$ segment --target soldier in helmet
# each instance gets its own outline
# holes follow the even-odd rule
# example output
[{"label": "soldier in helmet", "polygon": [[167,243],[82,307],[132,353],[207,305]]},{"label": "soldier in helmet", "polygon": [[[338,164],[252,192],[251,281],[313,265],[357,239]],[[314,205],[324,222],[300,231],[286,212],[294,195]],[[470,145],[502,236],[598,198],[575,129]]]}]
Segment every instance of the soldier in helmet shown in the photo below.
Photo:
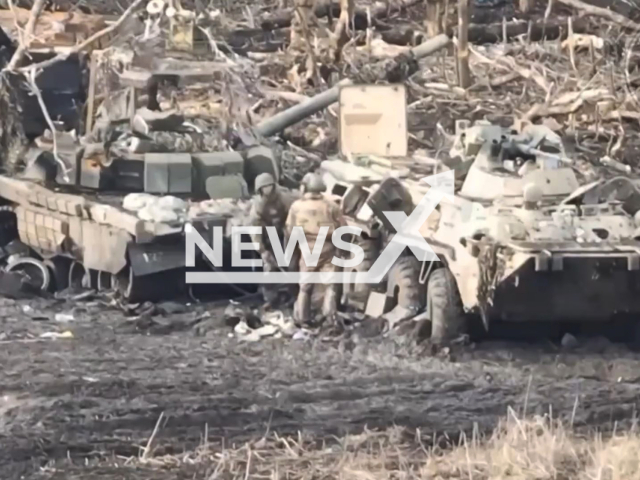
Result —
[{"label": "soldier in helmet", "polygon": [[305,192],[310,179],[313,178],[314,174],[310,172],[303,176],[300,186],[300,191],[303,195]]},{"label": "soldier in helmet", "polygon": [[[270,173],[262,173],[255,178],[255,195],[253,199],[250,217],[250,225],[262,227],[262,233],[258,235],[252,235],[252,241],[258,244],[264,271],[269,272],[278,270],[277,263],[266,227],[272,226],[276,228],[281,247],[283,245],[286,219],[289,208],[288,202],[279,190],[274,178]],[[272,284],[264,284],[261,292],[268,307],[276,301],[278,291],[277,286]]]},{"label": "soldier in helmet", "polygon": [[[304,257],[300,257],[299,266],[301,272],[335,272],[337,267],[331,263],[336,250],[331,240],[332,232],[345,224],[338,206],[323,195],[326,187],[321,177],[314,175],[308,178],[304,185],[304,192],[303,197],[292,204],[286,223],[287,233],[290,237],[294,227],[302,227],[310,249],[313,250],[321,227],[328,226],[329,228],[316,266],[306,265]],[[294,318],[301,323],[308,323],[311,319],[311,298],[314,283],[306,283],[303,278],[300,282],[298,296],[294,310]],[[331,318],[335,315],[337,307],[337,294],[334,283],[326,284],[322,313],[325,318]]]}]

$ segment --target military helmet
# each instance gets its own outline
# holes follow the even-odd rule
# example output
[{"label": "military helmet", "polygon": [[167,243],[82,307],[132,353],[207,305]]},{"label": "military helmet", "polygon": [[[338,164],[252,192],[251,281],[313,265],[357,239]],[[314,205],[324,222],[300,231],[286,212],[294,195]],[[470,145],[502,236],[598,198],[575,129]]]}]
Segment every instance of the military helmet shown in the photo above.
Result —
[{"label": "military helmet", "polygon": [[305,187],[305,189],[308,185],[308,184],[312,177],[313,179],[314,174],[310,172],[309,172],[305,174],[301,181],[301,185]]},{"label": "military helmet", "polygon": [[275,185],[275,181],[272,175],[268,173],[262,173],[255,178],[255,191],[258,192],[264,187]]},{"label": "military helmet", "polygon": [[300,183],[300,187],[299,188],[302,193],[307,193],[308,191],[308,186],[309,182],[313,176],[314,174],[310,172],[307,172],[303,177]]},{"label": "military helmet", "polygon": [[318,193],[325,192],[326,186],[322,178],[319,175],[315,174],[306,182],[306,192]]}]

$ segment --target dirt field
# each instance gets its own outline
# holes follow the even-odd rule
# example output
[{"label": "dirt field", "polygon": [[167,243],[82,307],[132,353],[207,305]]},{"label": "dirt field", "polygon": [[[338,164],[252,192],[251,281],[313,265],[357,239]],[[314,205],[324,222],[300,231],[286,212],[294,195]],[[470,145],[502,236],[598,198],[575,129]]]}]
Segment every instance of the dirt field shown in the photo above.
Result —
[{"label": "dirt field", "polygon": [[[624,429],[631,425],[640,395],[638,372],[640,356],[604,340],[590,339],[571,352],[544,340],[530,345],[487,342],[435,357],[400,338],[295,341],[275,338],[248,345],[228,336],[231,330],[224,326],[197,337],[191,325],[206,307],[149,320],[128,320],[121,312],[89,302],[6,301],[2,303],[0,407],[0,477],[4,479],[31,478],[98,478],[113,479],[204,478],[214,470],[214,462],[153,463],[153,458],[178,458],[206,443],[217,451],[276,435],[315,442],[338,443],[337,437],[397,426],[406,427],[410,442],[445,445],[462,431],[490,432],[511,406],[518,413],[546,414],[573,421],[577,428]],[[74,338],[25,340],[28,336],[71,330]],[[74,320],[65,324],[53,319],[55,313],[73,311]],[[143,453],[157,423],[158,429],[149,452]]]}]

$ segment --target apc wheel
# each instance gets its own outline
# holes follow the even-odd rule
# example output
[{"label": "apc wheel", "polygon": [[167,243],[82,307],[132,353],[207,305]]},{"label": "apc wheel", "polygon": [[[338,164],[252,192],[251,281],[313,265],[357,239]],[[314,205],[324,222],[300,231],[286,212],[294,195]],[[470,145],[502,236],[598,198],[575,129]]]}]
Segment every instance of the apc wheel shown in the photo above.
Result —
[{"label": "apc wheel", "polygon": [[420,284],[419,279],[421,265],[418,259],[411,255],[400,257],[390,270],[388,275],[387,288],[387,296],[395,298],[397,306],[416,311],[416,312],[423,308],[424,302],[423,285]]},{"label": "apc wheel", "polygon": [[451,273],[447,268],[439,268],[432,272],[427,283],[427,302],[429,310],[431,322],[431,339],[433,343],[443,343],[454,339],[466,333],[467,328],[466,321],[466,317],[458,289],[455,279]]}]

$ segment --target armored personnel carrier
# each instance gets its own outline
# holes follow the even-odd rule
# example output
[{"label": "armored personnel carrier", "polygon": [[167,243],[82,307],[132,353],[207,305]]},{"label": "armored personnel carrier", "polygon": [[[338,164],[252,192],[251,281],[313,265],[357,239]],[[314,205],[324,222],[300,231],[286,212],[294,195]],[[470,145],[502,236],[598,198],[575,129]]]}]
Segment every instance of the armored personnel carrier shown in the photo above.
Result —
[{"label": "armored personnel carrier", "polygon": [[[450,340],[467,332],[467,320],[472,316],[480,317],[487,329],[493,321],[515,322],[532,321],[601,321],[620,315],[640,313],[640,192],[632,180],[620,177],[580,186],[559,137],[543,126],[527,125],[517,128],[504,128],[484,122],[458,122],[449,162],[458,178],[455,195],[445,195],[419,230],[438,260],[419,262],[408,248],[379,285],[351,285],[346,288],[345,302],[365,292],[369,297],[367,308],[373,303],[391,320],[414,315],[421,311],[430,321],[433,342]],[[384,212],[401,211],[409,214],[431,187],[412,171],[420,162],[408,162],[401,157],[386,157],[387,171],[369,169],[372,160],[380,165],[379,152],[362,148],[359,153],[364,160],[358,166],[349,152],[343,152],[352,162],[332,160],[321,167],[351,224],[363,227],[362,243],[367,245],[365,261],[361,269],[366,270],[396,231]],[[348,103],[357,96],[344,89],[342,103]],[[402,107],[386,117],[402,117]],[[341,114],[341,125],[349,125]]]}]

